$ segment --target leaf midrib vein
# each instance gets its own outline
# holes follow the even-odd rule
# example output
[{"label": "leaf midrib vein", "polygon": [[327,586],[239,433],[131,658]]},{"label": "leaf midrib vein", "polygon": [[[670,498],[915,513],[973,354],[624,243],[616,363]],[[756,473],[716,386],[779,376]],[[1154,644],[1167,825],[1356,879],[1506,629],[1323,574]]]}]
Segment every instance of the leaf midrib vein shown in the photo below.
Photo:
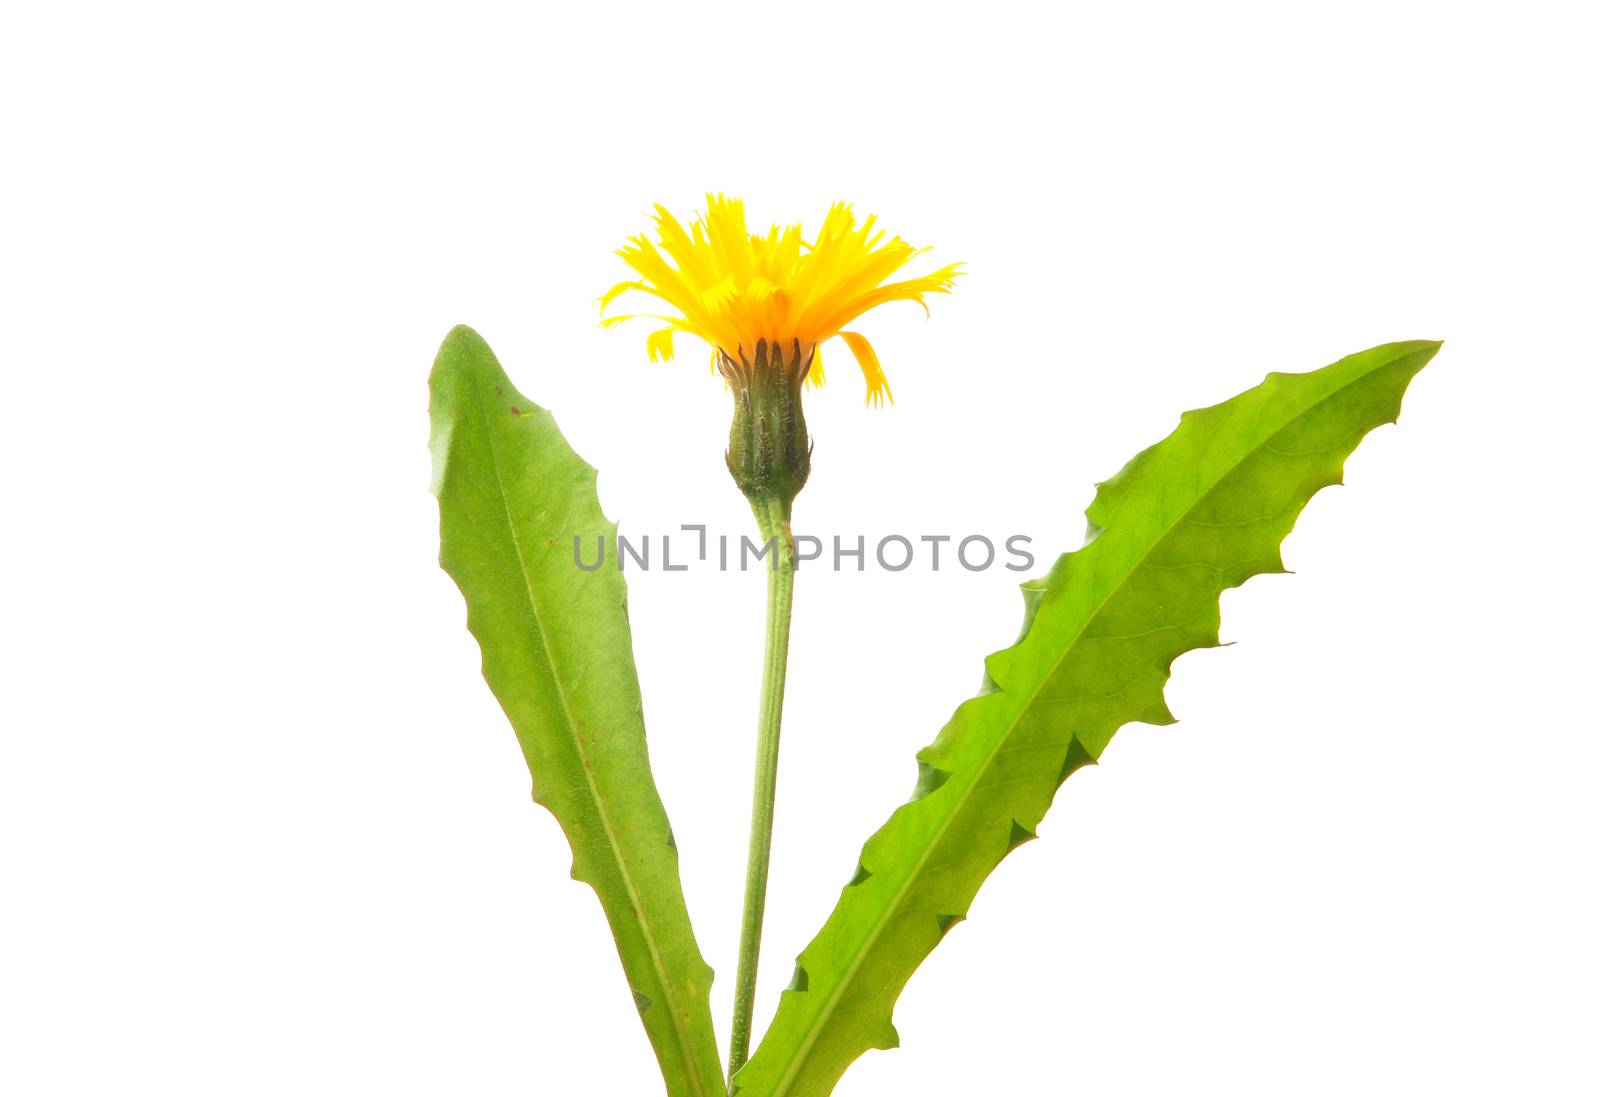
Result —
[{"label": "leaf midrib vein", "polygon": [[676,1006],[674,989],[667,975],[651,921],[645,911],[625,859],[620,855],[616,834],[595,781],[590,761],[579,735],[567,690],[553,662],[549,640],[517,530],[491,427],[479,387],[472,383],[471,388],[474,406],[484,429],[497,488],[527,596],[551,678],[555,683],[569,734],[582,765],[586,782],[607,839],[607,843],[644,936],[672,1025],[678,1039],[680,1053],[695,1094],[705,1094],[692,1047]]}]

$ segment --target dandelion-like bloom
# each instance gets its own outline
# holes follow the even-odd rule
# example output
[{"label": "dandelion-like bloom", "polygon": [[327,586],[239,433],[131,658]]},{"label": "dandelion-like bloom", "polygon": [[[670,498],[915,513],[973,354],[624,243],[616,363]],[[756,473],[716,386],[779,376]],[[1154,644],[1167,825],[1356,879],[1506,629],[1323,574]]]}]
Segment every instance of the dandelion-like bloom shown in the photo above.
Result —
[{"label": "dandelion-like bloom", "polygon": [[[836,336],[844,341],[866,378],[869,403],[893,398],[876,354],[864,335],[844,328],[869,310],[892,301],[915,301],[926,309],[925,294],[949,292],[961,265],[947,265],[927,274],[894,282],[887,281],[924,250],[875,229],[874,216],[858,223],[849,205],[837,202],[828,212],[814,240],[805,240],[800,225],[773,226],[762,236],[748,231],[742,201],[708,194],[706,211],[686,228],[664,207],[655,208],[659,244],[639,234],[617,253],[640,277],[616,284],[600,300],[604,327],[637,318],[653,318],[666,324],[646,338],[651,361],[672,360],[677,332],[699,337],[713,348],[713,365],[736,386],[739,374],[757,369],[757,359],[820,385],[823,377],[818,347]],[[675,314],[648,313],[604,316],[607,305],[630,290],[652,295],[676,310]]]}]

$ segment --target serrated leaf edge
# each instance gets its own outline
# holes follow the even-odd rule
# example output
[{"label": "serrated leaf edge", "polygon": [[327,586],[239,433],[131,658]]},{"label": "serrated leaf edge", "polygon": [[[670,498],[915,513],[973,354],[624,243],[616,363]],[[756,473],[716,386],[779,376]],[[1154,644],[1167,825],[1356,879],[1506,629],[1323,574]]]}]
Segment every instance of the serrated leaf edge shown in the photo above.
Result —
[{"label": "serrated leaf edge", "polygon": [[[998,667],[995,661],[1017,651],[1027,642],[1042,601],[1053,588],[1057,571],[1067,565],[1069,560],[1104,534],[1104,527],[1096,521],[1096,513],[1105,497],[1105,489],[1115,485],[1149,454],[1170,439],[1190,417],[1212,410],[1240,397],[1236,396],[1218,404],[1185,412],[1179,418],[1179,427],[1159,441],[1139,452],[1111,477],[1096,485],[1096,493],[1085,513],[1087,524],[1085,539],[1079,549],[1061,555],[1046,575],[1020,584],[1024,600],[1024,623],[1017,640],[1007,647],[992,653],[984,659],[985,673],[983,687],[978,694],[957,705],[957,713],[969,706],[994,702],[1006,689],[994,675]],[[858,860],[858,874],[865,871],[865,853],[879,834],[891,827],[901,810],[939,793],[946,787],[949,775],[931,764],[922,756],[937,745],[937,740],[918,753],[919,777],[917,789],[912,798],[895,811],[886,823],[868,839]],[[810,1031],[781,1075],[778,1085],[761,1097],[786,1097],[795,1075],[828,1022],[821,1018],[832,1017],[832,1003],[810,1027]],[[1187,652],[1219,646],[1216,629],[1212,629],[1209,641],[1185,648],[1166,662],[1158,689],[1162,709],[1150,712],[1143,720],[1127,721],[1167,725],[1176,721],[1165,705],[1164,693],[1173,662]],[[1038,675],[1039,684],[1018,708],[1018,713],[1025,712],[1053,671],[1082,638],[1084,630],[1121,586],[1120,582],[1102,598],[1093,613],[1086,614],[1083,626],[1063,645],[1062,652],[1051,663],[1051,671]],[[927,852],[935,848],[959,813],[959,808],[951,808],[932,840],[927,842],[924,854],[886,908],[890,911],[897,910],[911,884],[919,878]],[[1066,743],[1066,754],[1056,788],[1083,766],[1097,763],[1099,755],[1090,753],[1074,733]],[[865,960],[881,934],[892,919],[886,916],[876,925],[831,995],[836,999],[850,987],[853,974]],[[1273,434],[1281,434],[1312,410],[1346,389],[1368,379],[1380,369],[1391,367],[1406,356],[1398,356],[1357,376],[1300,411]],[[884,1050],[898,1046],[898,1034],[893,1023],[893,1010],[900,994],[898,990],[888,1003],[882,1038],[867,1047]],[[1127,572],[1132,576],[1154,550],[1194,508],[1190,506],[1151,541],[1151,546]],[[1338,463],[1334,476],[1322,483],[1313,483],[1300,504],[1301,511],[1322,488],[1342,483],[1343,467],[1351,453],[1347,453]],[[1256,575],[1282,572],[1280,538],[1274,564],[1251,572],[1236,582],[1223,584],[1221,590],[1236,588]],[[1352,431],[1357,443],[1372,430],[1398,421],[1399,397],[1405,394],[1402,386],[1393,415]],[[1271,371],[1256,388],[1269,389],[1280,386],[1285,380],[1305,375]],[[1013,819],[1012,840],[1002,858],[1034,835]],[[965,912],[936,915],[941,940],[952,925],[967,918]],[[1435,355],[1441,344],[1418,342],[1408,354],[1423,356],[1423,365]],[[1212,487],[1222,482],[1255,453],[1254,448],[1214,478]],[[999,865],[998,861],[979,878],[978,888]],[[995,756],[992,752],[984,760],[980,768],[986,768]],[[976,786],[971,784],[963,795],[963,802]],[[939,775],[927,788],[929,773]],[[797,969],[802,970],[804,951],[797,961]],[[1027,836],[1020,841],[1016,840],[1019,829]],[[996,741],[1002,743],[1010,734],[1009,730]],[[1082,758],[1073,758],[1076,751],[1082,751]],[[1206,497],[1201,492],[1196,501]],[[957,719],[953,713],[950,723]],[[1389,344],[1396,347],[1408,344]]]}]

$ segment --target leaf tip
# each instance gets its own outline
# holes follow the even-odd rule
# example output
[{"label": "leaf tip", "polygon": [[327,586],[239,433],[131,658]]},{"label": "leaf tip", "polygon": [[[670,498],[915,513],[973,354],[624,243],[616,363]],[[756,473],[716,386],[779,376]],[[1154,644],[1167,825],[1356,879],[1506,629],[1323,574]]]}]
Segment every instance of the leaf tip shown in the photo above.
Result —
[{"label": "leaf tip", "polygon": [[441,342],[434,361],[434,372],[435,376],[446,370],[465,365],[486,355],[492,359],[493,355],[486,341],[476,330],[465,324],[459,324],[452,327]]}]

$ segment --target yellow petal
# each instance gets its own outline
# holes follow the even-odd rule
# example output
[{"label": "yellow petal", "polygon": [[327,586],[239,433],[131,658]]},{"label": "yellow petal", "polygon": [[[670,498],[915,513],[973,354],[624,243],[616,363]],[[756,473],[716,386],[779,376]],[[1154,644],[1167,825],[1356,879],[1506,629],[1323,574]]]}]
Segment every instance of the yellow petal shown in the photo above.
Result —
[{"label": "yellow petal", "polygon": [[[949,292],[959,272],[959,264],[910,277],[903,270],[924,251],[878,227],[875,217],[858,218],[848,203],[838,202],[829,207],[815,235],[805,234],[799,224],[773,225],[752,232],[742,201],[720,194],[707,194],[703,213],[682,222],[663,206],[656,207],[654,237],[632,236],[618,253],[634,274],[634,280],[618,283],[599,299],[607,327],[623,319],[605,315],[610,302],[630,291],[649,293],[667,306],[659,318],[669,329],[650,338],[647,347],[653,360],[666,360],[674,332],[689,333],[733,358],[749,357],[760,343],[807,352],[837,335],[843,335],[867,379],[869,403],[893,399],[875,353],[862,335],[842,331],[871,309],[903,299],[926,307],[926,294]],[[815,385],[824,382],[821,360],[814,360],[806,378]]]},{"label": "yellow petal", "polygon": [[855,332],[842,331],[839,334],[853,354],[865,377],[867,384],[867,402],[876,406],[886,398],[893,404],[892,394],[875,352],[866,338]]},{"label": "yellow petal", "polygon": [[656,331],[647,336],[647,352],[649,359],[652,363],[661,362],[670,362],[674,356],[674,349],[673,342],[674,330],[671,326]]},{"label": "yellow petal", "polygon": [[622,281],[613,286],[597,299],[602,313],[611,302],[624,293],[630,290],[640,290],[648,292],[649,288],[645,283],[637,281]]},{"label": "yellow petal", "polygon": [[807,382],[816,387],[823,387],[826,383],[826,378],[823,368],[822,355],[820,347],[816,347],[813,352],[811,363],[806,378]]}]

